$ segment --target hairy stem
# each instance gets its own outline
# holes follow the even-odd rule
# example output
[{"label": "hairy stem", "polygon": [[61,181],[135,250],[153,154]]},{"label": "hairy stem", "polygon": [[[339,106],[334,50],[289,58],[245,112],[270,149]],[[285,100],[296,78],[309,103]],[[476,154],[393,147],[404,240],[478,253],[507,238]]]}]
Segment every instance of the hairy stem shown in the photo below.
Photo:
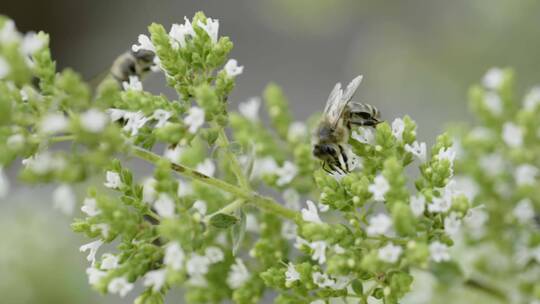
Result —
[{"label": "hairy stem", "polygon": [[[263,196],[250,190],[233,185],[221,180],[203,174],[187,167],[177,164],[171,163],[171,169],[183,176],[196,180],[224,191],[232,194],[246,201],[246,203],[251,204],[258,208],[285,218],[292,220],[296,220],[298,215],[296,211],[291,210],[283,206],[271,198]],[[135,146],[133,148],[133,155],[150,162],[155,163],[163,159],[162,157],[152,152],[142,148]]]}]

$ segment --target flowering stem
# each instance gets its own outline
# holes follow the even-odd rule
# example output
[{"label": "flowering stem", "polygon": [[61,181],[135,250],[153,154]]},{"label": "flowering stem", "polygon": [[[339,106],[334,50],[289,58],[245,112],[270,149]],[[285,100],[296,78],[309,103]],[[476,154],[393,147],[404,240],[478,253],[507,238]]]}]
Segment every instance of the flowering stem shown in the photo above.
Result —
[{"label": "flowering stem", "polygon": [[[197,180],[208,185],[213,186],[238,197],[244,200],[248,203],[252,204],[256,207],[266,211],[291,220],[297,220],[297,212],[289,209],[283,206],[271,198],[263,196],[259,194],[228,183],[219,179],[208,176],[189,168],[175,163],[171,163],[171,169],[186,177]],[[153,163],[155,163],[163,159],[162,157],[152,152],[142,148],[135,146],[133,148],[133,153],[138,157]],[[236,205],[230,206],[228,205],[223,208],[232,208]],[[236,204],[234,202],[230,204]]]},{"label": "flowering stem", "polygon": [[219,214],[230,214],[234,212],[236,210],[242,207],[246,202],[246,201],[242,199],[238,199],[227,205],[215,212],[205,217],[204,220],[205,223],[208,223],[213,216]]},{"label": "flowering stem", "polygon": [[467,287],[482,292],[499,299],[504,303],[507,303],[508,300],[506,296],[503,292],[492,286],[487,285],[484,283],[479,281],[472,278],[468,278],[463,284]]}]

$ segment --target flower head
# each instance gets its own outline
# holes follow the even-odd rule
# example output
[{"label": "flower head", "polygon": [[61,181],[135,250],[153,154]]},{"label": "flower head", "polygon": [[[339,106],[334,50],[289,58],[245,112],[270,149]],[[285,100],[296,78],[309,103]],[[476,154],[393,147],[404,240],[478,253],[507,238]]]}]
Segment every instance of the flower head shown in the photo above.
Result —
[{"label": "flower head", "polygon": [[250,274],[242,260],[240,258],[236,258],[235,263],[231,267],[226,280],[228,285],[232,289],[237,289],[243,286],[250,278]]},{"label": "flower head", "polygon": [[374,182],[373,184],[369,185],[368,190],[370,192],[371,192],[375,201],[384,201],[384,195],[390,190],[390,186],[388,182],[385,177],[381,174],[380,174],[375,177]]},{"label": "flower head", "polygon": [[282,167],[277,168],[274,172],[278,175],[278,179],[275,183],[279,186],[283,186],[288,184],[295,178],[298,173],[298,167],[293,163],[289,161],[285,161]]},{"label": "flower head", "polygon": [[142,82],[140,81],[138,76],[129,76],[129,81],[126,81],[122,82],[122,86],[124,90],[129,91],[129,90],[136,91],[142,91],[143,89]]},{"label": "flower head", "polygon": [[93,267],[90,267],[86,269],[86,273],[88,277],[89,284],[93,286],[99,283],[101,279],[105,277],[107,273],[108,272],[102,271]]},{"label": "flower head", "polygon": [[183,268],[183,264],[185,260],[185,254],[183,250],[178,242],[171,242],[166,245],[165,250],[164,260],[164,264],[170,267],[174,270],[179,270]]},{"label": "flower head", "polygon": [[516,168],[516,170],[514,174],[514,178],[518,186],[534,185],[536,181],[535,180],[539,172],[538,168],[532,165],[527,164],[523,164]]},{"label": "flower head", "polygon": [[208,176],[213,176],[215,172],[216,168],[214,162],[209,158],[207,158],[196,166],[196,170],[201,173]]},{"label": "flower head", "polygon": [[410,197],[410,207],[412,212],[415,216],[419,216],[423,214],[425,210],[425,198],[422,194],[418,194],[418,195]]},{"label": "flower head", "polygon": [[524,224],[531,221],[534,217],[535,215],[535,211],[530,199],[526,198],[518,202],[516,206],[513,211],[514,216],[520,223]]},{"label": "flower head", "polygon": [[364,144],[373,145],[375,142],[375,133],[373,129],[369,128],[360,128],[357,132],[355,129],[352,133],[351,137],[357,141]]},{"label": "flower head", "polygon": [[168,111],[162,109],[159,109],[155,110],[152,116],[153,119],[157,120],[157,122],[155,126],[155,128],[159,128],[163,127],[172,116],[172,113]]},{"label": "flower head", "polygon": [[503,82],[504,80],[504,71],[499,68],[492,68],[487,71],[482,80],[482,84],[483,84],[485,88],[495,90],[499,88]]},{"label": "flower head", "polygon": [[175,205],[174,201],[169,195],[162,193],[154,203],[154,209],[155,207],[157,213],[162,217],[167,218],[171,218],[175,216]]},{"label": "flower head", "polygon": [[40,131],[44,133],[47,133],[52,134],[61,132],[65,131],[68,126],[69,121],[68,120],[63,114],[59,113],[50,113],[45,116],[41,122],[40,127]]},{"label": "flower head", "polygon": [[140,111],[136,111],[138,112],[126,112],[124,115],[124,120],[125,118],[128,122],[124,125],[123,130],[130,133],[131,136],[136,136],[141,128],[145,125],[149,118],[145,117],[143,113]]},{"label": "flower head", "polygon": [[404,149],[418,158],[421,162],[425,162],[426,160],[426,151],[427,151],[425,142],[420,143],[416,141],[411,145],[407,144],[405,144]]},{"label": "flower head", "polygon": [[304,221],[318,223],[322,223],[322,222],[318,214],[318,210],[316,206],[312,201],[308,200],[307,202],[306,200],[307,205],[307,209],[305,208],[304,207],[301,211],[302,215],[302,218]]},{"label": "flower head", "polygon": [[306,124],[302,122],[297,121],[290,124],[287,135],[287,139],[290,141],[295,142],[302,140],[307,135],[308,131]]},{"label": "flower head", "polygon": [[135,286],[131,283],[129,283],[125,277],[117,277],[119,278],[115,278],[110,281],[107,287],[108,292],[112,294],[117,294],[121,296],[121,297],[125,297],[133,288]]},{"label": "flower head", "polygon": [[207,18],[205,23],[201,22],[203,21],[198,21],[198,26],[202,28],[208,35],[213,43],[217,43],[218,39],[219,24],[219,20],[215,19]]},{"label": "flower head", "polygon": [[195,134],[200,127],[204,124],[205,120],[205,112],[202,108],[196,107],[192,107],[188,110],[188,114],[184,119],[185,124],[190,128],[188,129],[190,133]]},{"label": "flower head", "polygon": [[106,174],[106,182],[104,183],[105,187],[113,189],[119,189],[123,184],[121,180],[120,176],[117,172],[111,171],[107,171]]},{"label": "flower head", "polygon": [[517,148],[522,146],[523,142],[523,131],[520,127],[515,124],[511,122],[506,122],[503,126],[502,138],[507,145],[512,148]]},{"label": "flower head", "polygon": [[400,142],[403,140],[403,134],[405,127],[404,121],[400,118],[396,118],[392,123],[392,133],[396,140]]},{"label": "flower head", "polygon": [[458,215],[454,212],[452,212],[451,214],[444,219],[444,229],[446,233],[447,234],[452,237],[455,237],[459,231],[461,225],[461,221],[458,217]]},{"label": "flower head", "polygon": [[224,68],[226,70],[225,71],[229,77],[235,77],[241,74],[242,74],[244,66],[239,66],[237,60],[233,59],[229,59]]},{"label": "flower head", "polygon": [[300,280],[300,275],[293,264],[290,261],[287,265],[287,270],[285,273],[285,278],[286,284],[291,284],[296,281]]},{"label": "flower head", "polygon": [[117,268],[119,263],[119,259],[118,257],[114,255],[109,253],[105,253],[102,257],[101,266],[100,268],[104,270],[108,270],[115,269]]},{"label": "flower head", "polygon": [[220,262],[224,260],[224,254],[222,250],[218,247],[214,246],[210,246],[205,249],[205,255],[211,263],[216,263]]},{"label": "flower head", "polygon": [[309,247],[313,250],[311,258],[316,261],[321,265],[325,263],[326,261],[326,249],[328,245],[325,241],[315,241],[311,243],[309,243]]},{"label": "flower head", "polygon": [[167,269],[158,269],[160,270],[155,270],[147,272],[144,277],[143,284],[146,287],[152,287],[153,292],[159,292],[165,283],[166,279]]},{"label": "flower head", "polygon": [[250,120],[250,121],[255,122],[259,121],[259,116],[258,114],[261,103],[261,99],[257,97],[252,97],[246,101],[239,104],[238,108],[240,113],[245,117]]},{"label": "flower head", "polygon": [[313,282],[318,286],[321,288],[325,288],[332,287],[335,283],[335,281],[330,278],[326,273],[316,272],[315,271],[312,275]]},{"label": "flower head", "polygon": [[379,249],[378,253],[378,257],[381,261],[389,263],[393,263],[392,264],[397,262],[403,250],[402,247],[394,245],[395,244],[389,243],[383,247]]},{"label": "flower head", "polygon": [[429,249],[431,257],[432,260],[436,262],[441,262],[450,260],[450,255],[448,252],[448,246],[438,241],[435,241],[429,245]]},{"label": "flower head", "polygon": [[102,240],[98,240],[81,246],[79,249],[82,252],[89,251],[89,253],[86,260],[92,263],[92,266],[95,262],[95,257],[98,250],[101,246],[103,243],[103,241]]},{"label": "flower head", "polygon": [[75,194],[70,186],[66,184],[63,184],[54,190],[53,195],[53,201],[54,207],[58,209],[63,213],[67,215],[71,215],[73,213],[76,202],[76,198]]},{"label": "flower head", "polygon": [[191,23],[187,17],[184,17],[186,23],[182,24],[173,24],[169,32],[169,35],[171,39],[171,43],[174,49],[182,48],[186,46],[186,37],[194,37],[197,35],[194,31]]},{"label": "flower head", "polygon": [[142,34],[138,36],[138,44],[136,44],[132,45],[132,51],[135,52],[139,52],[140,50],[144,50],[151,51],[155,53],[156,52],[155,47],[150,39],[147,35]]},{"label": "flower head", "polygon": [[32,55],[37,51],[43,48],[45,44],[45,41],[34,32],[28,32],[23,38],[20,45],[21,53],[27,56],[31,56]]},{"label": "flower head", "polygon": [[380,213],[370,218],[368,223],[369,223],[366,229],[367,234],[370,235],[383,235],[387,233],[390,229],[392,226],[392,221],[390,217],[383,213]]}]

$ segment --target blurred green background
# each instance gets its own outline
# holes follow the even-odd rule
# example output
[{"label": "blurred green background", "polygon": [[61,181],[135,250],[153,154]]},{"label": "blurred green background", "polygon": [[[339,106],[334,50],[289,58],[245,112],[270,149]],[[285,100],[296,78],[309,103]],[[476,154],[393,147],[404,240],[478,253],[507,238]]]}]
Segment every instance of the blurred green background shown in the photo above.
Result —
[{"label": "blurred green background", "polygon": [[[245,67],[231,100],[233,106],[249,97],[258,95],[270,80],[281,85],[290,99],[294,114],[301,120],[322,109],[330,90],[337,81],[346,82],[359,73],[365,77],[357,98],[377,106],[388,120],[409,113],[419,124],[419,139],[431,142],[448,121],[468,121],[466,97],[468,86],[476,81],[491,66],[512,67],[517,71],[520,93],[540,80],[540,70],[536,64],[540,48],[540,1],[527,0],[381,1],[335,0],[215,0],[211,1],[147,0],[84,1],[62,0],[6,0],[0,2],[0,13],[12,17],[21,31],[44,30],[52,35],[52,51],[59,68],[72,67],[89,79],[105,70],[114,58],[129,47],[151,22],[164,23],[167,27],[174,22],[183,22],[183,15],[192,16],[198,9],[221,21],[220,34],[230,36],[235,43],[233,55]],[[86,260],[77,248],[87,240],[69,231],[70,219],[51,209],[50,187],[32,187],[16,184],[13,169],[10,175],[13,182],[10,197],[0,202],[0,293],[7,303],[130,303],[131,299],[97,295],[86,285]],[[172,92],[164,86],[162,77],[152,76],[145,83],[146,88],[155,92]],[[410,303],[433,303],[416,299]],[[428,289],[426,282],[420,289]]]}]

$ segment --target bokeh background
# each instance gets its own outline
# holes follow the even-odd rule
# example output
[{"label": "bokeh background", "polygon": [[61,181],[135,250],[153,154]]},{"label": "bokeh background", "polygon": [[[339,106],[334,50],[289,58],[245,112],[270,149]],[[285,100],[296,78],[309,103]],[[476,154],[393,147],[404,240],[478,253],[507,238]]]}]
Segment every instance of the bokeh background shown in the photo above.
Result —
[{"label": "bokeh background", "polygon": [[[491,66],[513,67],[518,75],[520,92],[540,81],[538,58],[540,51],[540,2],[532,0],[509,1],[501,0],[362,1],[358,0],[215,0],[211,1],[149,0],[2,0],[0,4],[0,14],[11,16],[21,31],[43,30],[51,34],[53,55],[59,68],[72,67],[88,80],[103,72],[118,55],[130,47],[151,22],[159,22],[167,26],[201,10],[220,21],[220,34],[230,36],[235,43],[233,55],[245,68],[231,99],[232,106],[250,97],[259,95],[267,83],[272,81],[281,85],[288,96],[297,119],[302,120],[323,107],[329,92],[337,81],[347,82],[359,73],[366,76],[357,96],[360,100],[377,105],[386,120],[409,113],[419,124],[419,138],[431,143],[447,122],[470,120],[467,110],[467,89]],[[77,248],[87,240],[70,232],[70,219],[51,209],[50,188],[21,185],[14,182],[10,196],[0,203],[0,294],[4,303],[130,303],[132,299],[98,295],[88,287],[84,270],[88,264]],[[170,93],[159,76],[150,76],[144,86],[151,91]],[[180,298],[180,292],[171,297],[176,304]],[[422,289],[430,289],[426,282]]]}]

